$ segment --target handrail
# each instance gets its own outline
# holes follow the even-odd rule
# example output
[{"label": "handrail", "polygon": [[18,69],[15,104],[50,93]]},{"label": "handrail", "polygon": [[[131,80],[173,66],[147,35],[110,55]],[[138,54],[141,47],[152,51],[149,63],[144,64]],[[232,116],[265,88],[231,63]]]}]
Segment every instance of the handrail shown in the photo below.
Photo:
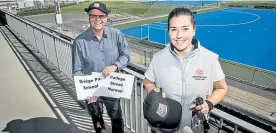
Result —
[{"label": "handrail", "polygon": [[219,129],[220,127],[221,129],[223,125],[223,121],[227,121],[233,124],[234,124],[234,133],[236,133],[238,131],[238,127],[242,127],[242,128],[251,132],[258,133],[269,133],[269,132],[265,130],[251,124],[245,121],[233,116],[218,109],[215,108],[210,112],[214,115],[218,116],[220,119]]},{"label": "handrail", "polygon": [[[16,15],[9,12],[3,11],[5,10],[0,9],[0,11],[4,12],[9,15],[14,17],[15,18],[28,24],[39,30],[40,30],[46,33],[54,36],[59,38],[60,39],[69,43],[71,43],[70,41],[74,40],[74,39],[68,36],[58,32],[54,30],[40,24],[35,22],[22,17],[20,17]],[[44,29],[42,29],[38,28],[41,27]],[[34,25],[38,25],[39,27],[38,27]],[[63,38],[60,38],[61,37]]]}]

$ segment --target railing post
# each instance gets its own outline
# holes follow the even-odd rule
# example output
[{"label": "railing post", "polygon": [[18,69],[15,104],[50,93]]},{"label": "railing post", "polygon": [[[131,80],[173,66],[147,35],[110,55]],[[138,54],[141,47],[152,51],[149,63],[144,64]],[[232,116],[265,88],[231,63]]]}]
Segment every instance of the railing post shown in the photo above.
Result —
[{"label": "railing post", "polygon": [[34,44],[36,47],[37,52],[38,51],[38,47],[35,35],[34,31],[36,30],[32,27],[33,32],[34,42],[36,44]]},{"label": "railing post", "polygon": [[44,48],[46,59],[50,59],[48,57],[48,53],[47,52],[44,38],[44,32],[43,34],[41,30],[42,40],[42,41]]},{"label": "railing post", "polygon": [[150,52],[150,63],[152,61],[153,53],[153,49],[151,49]]},{"label": "railing post", "polygon": [[56,41],[55,37],[53,37],[54,45],[55,54],[57,61],[57,65],[59,66],[57,66],[59,70],[61,70],[60,67],[59,60],[57,52],[57,47],[56,49],[57,45],[56,47]]},{"label": "railing post", "polygon": [[127,100],[125,98],[124,102],[124,106],[125,118],[125,124],[128,129],[129,124],[128,126],[128,116],[129,118],[127,111],[128,113],[127,108],[128,108],[127,104]]},{"label": "railing post", "polygon": [[147,66],[147,59],[146,54],[146,50],[144,50],[144,66]]},{"label": "railing post", "polygon": [[141,128],[141,133],[143,133],[144,127],[143,119],[144,121],[143,117],[144,118],[142,110],[143,108],[143,96],[144,98],[143,93],[144,93],[143,90],[144,92],[143,85],[144,87],[143,81],[140,88],[140,110],[141,108],[140,114]]},{"label": "railing post", "polygon": [[237,133],[238,131],[238,125],[236,123],[234,126],[234,133]]},{"label": "railing post", "polygon": [[252,82],[254,82],[255,75],[256,69],[254,69],[253,73]]},{"label": "railing post", "polygon": [[134,102],[135,106],[134,104],[135,108],[135,132],[138,132],[138,115],[137,111],[138,113],[137,108],[137,102],[138,104],[137,98],[138,94],[137,93],[137,78],[135,81],[134,87],[135,85],[134,92],[134,99],[135,101]]},{"label": "railing post", "polygon": [[129,112],[130,116],[130,128],[131,132],[133,129],[133,125],[132,116],[133,118],[132,107],[133,107],[132,100],[128,100],[130,101],[130,114]]},{"label": "railing post", "polygon": [[221,117],[220,116],[220,121],[219,128],[221,129],[222,128],[224,119]]}]

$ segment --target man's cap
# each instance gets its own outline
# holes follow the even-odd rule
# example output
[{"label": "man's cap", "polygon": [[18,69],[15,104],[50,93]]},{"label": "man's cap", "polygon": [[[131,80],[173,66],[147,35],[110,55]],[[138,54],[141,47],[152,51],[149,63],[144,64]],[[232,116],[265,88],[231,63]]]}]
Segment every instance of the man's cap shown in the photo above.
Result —
[{"label": "man's cap", "polygon": [[87,13],[88,12],[93,9],[97,9],[102,11],[103,12],[107,15],[111,12],[107,9],[107,8],[105,4],[101,2],[94,2],[90,4],[89,7],[84,9]]},{"label": "man's cap", "polygon": [[180,103],[174,100],[167,98],[163,98],[161,92],[157,92],[153,90],[147,95],[144,101],[143,106],[144,117],[148,122],[148,123],[151,127],[159,130],[163,132],[173,132],[177,131],[181,122],[182,114],[182,107]]}]

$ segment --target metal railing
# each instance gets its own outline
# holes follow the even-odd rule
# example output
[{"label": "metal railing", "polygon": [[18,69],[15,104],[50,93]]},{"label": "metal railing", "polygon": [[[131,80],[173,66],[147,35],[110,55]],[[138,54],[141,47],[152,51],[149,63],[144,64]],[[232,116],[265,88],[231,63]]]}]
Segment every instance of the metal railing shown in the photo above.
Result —
[{"label": "metal railing", "polygon": [[[10,28],[20,36],[21,36],[23,40],[27,42],[40,53],[59,70],[65,74],[69,78],[73,81],[72,73],[71,56],[71,48],[73,39],[45,27],[20,17],[16,16],[13,14],[5,12],[5,16],[8,24]],[[148,127],[147,122],[144,118],[142,109],[143,107],[143,101],[146,93],[143,87],[143,82],[144,76],[127,68],[122,72],[130,74],[135,76],[133,91],[132,95],[131,100],[126,99],[122,99],[121,104],[125,122],[125,126],[133,132],[142,133],[146,133],[150,132],[150,128]],[[235,124],[234,121],[235,127],[239,127],[245,129],[251,129],[246,125]],[[225,117],[221,115],[215,113],[213,114],[221,119],[225,119]],[[69,40],[66,39],[70,38]]]},{"label": "metal railing", "polygon": [[72,79],[71,57],[71,42],[61,37],[56,35],[58,33],[52,33],[54,32],[48,30],[47,28],[37,24],[33,23],[22,18],[16,16],[12,14],[6,14],[6,17],[8,25],[13,29],[26,41],[30,44],[42,54],[47,59],[52,63],[61,71],[70,78]]},{"label": "metal railing", "polygon": [[243,82],[247,82],[248,83],[252,85],[250,86],[257,86],[258,88],[262,88],[269,91],[276,91],[276,72],[271,71],[262,69],[260,68],[254,67],[239,63],[223,59],[220,59],[220,62],[222,67],[224,71],[228,76],[228,78],[229,78]]}]

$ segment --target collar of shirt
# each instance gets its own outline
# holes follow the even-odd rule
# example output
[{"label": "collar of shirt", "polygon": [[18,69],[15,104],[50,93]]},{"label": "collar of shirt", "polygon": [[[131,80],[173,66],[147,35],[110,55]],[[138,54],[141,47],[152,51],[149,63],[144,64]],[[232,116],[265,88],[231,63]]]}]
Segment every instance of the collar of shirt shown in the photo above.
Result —
[{"label": "collar of shirt", "polygon": [[[197,39],[193,39],[192,41],[192,45],[194,46],[192,51],[188,53],[188,55],[184,57],[192,57],[196,52],[200,50],[200,45],[199,47],[200,44],[198,40]],[[178,56],[173,45],[172,44],[171,42],[169,46],[170,48],[169,49],[172,54],[177,57],[178,57]]]},{"label": "collar of shirt", "polygon": [[[90,40],[97,39],[97,38],[93,31],[92,30],[91,25],[86,31],[87,35],[87,39]],[[103,38],[108,38],[110,36],[108,31],[106,27],[104,27]]]}]

